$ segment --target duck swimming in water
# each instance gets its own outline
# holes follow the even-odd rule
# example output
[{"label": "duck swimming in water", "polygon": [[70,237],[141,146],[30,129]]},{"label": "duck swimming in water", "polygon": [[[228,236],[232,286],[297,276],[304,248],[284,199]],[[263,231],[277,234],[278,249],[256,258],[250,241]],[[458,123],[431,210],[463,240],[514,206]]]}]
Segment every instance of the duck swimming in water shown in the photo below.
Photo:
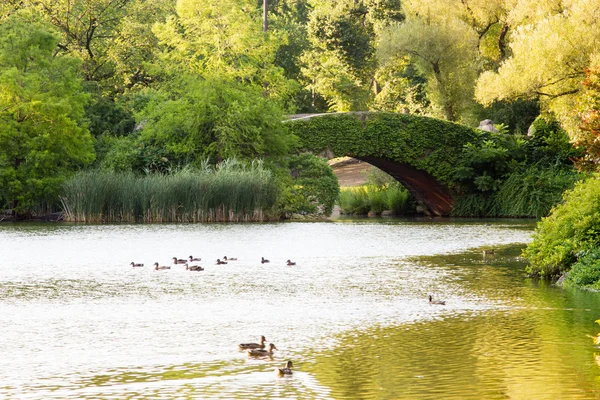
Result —
[{"label": "duck swimming in water", "polygon": [[431,295],[429,295],[429,304],[438,305],[445,305],[446,303],[445,301],[435,300],[434,301]]},{"label": "duck swimming in water", "polygon": [[226,261],[236,261],[239,259],[237,258],[228,258],[227,256],[223,256],[223,259]]},{"label": "duck swimming in water", "polygon": [[173,257],[173,264],[183,264],[187,263],[187,260],[181,259],[177,259],[177,257]]},{"label": "duck swimming in water", "polygon": [[189,261],[192,262],[197,261],[201,261],[201,258],[193,258],[190,254],[189,259]]},{"label": "duck swimming in water", "polygon": [[260,339],[260,344],[258,343],[242,343],[237,346],[242,350],[255,349],[264,349],[266,340],[265,336],[261,336]]},{"label": "duck swimming in water", "polygon": [[269,357],[273,355],[273,350],[278,350],[273,343],[270,343],[268,349],[251,349],[247,350],[247,354],[250,356],[259,357]]},{"label": "duck swimming in water", "polygon": [[283,368],[277,368],[277,372],[279,376],[291,375],[293,374],[292,367],[293,367],[291,359],[286,362],[286,366]]},{"label": "duck swimming in water", "polygon": [[296,262],[292,262],[292,261],[288,259],[287,262],[287,266],[291,266],[296,265]]},{"label": "duck swimming in water", "polygon": [[227,262],[226,261],[222,261],[219,259],[217,259],[216,264],[219,265],[227,264]]},{"label": "duck swimming in water", "polygon": [[160,263],[156,262],[154,263],[155,269],[156,270],[164,270],[171,269],[171,267],[169,266],[159,266],[159,264]]},{"label": "duck swimming in water", "polygon": [[263,257],[261,257],[261,262],[262,264],[267,263],[268,263],[271,262]]},{"label": "duck swimming in water", "polygon": [[129,264],[133,267],[142,267],[145,265],[142,263],[137,263],[137,264],[133,262],[132,262]]},{"label": "duck swimming in water", "polygon": [[204,268],[198,265],[187,266],[189,265],[187,263],[186,266],[186,270],[193,271],[204,271]]}]

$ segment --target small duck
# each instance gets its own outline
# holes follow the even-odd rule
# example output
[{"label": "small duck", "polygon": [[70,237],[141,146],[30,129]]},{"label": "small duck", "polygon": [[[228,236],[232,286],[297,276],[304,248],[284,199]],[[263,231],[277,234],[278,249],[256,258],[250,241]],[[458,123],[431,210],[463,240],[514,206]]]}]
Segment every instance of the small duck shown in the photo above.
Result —
[{"label": "small duck", "polygon": [[287,266],[291,266],[296,265],[296,262],[292,262],[292,261],[288,259],[287,262]]},{"label": "small duck", "polygon": [[495,250],[493,249],[484,249],[482,252],[484,256],[487,255],[493,255],[495,254]]},{"label": "small duck", "polygon": [[445,305],[446,303],[445,301],[435,300],[434,301],[431,295],[429,295],[429,304],[438,305]]},{"label": "small duck", "polygon": [[227,262],[226,261],[222,261],[219,259],[217,259],[216,264],[219,265],[227,264]]},{"label": "small duck", "polygon": [[164,270],[171,269],[171,267],[169,266],[159,266],[159,263],[157,262],[154,263],[155,270]]},{"label": "small duck", "polygon": [[187,260],[181,259],[177,259],[177,257],[173,257],[173,264],[183,264],[187,263]]},{"label": "small duck", "polygon": [[186,270],[193,271],[204,271],[204,268],[198,265],[187,266],[189,265],[187,263],[186,266]]},{"label": "small duck", "polygon": [[265,257],[261,257],[261,262],[262,264],[267,263],[271,262],[269,260],[264,258]]},{"label": "small duck", "polygon": [[189,259],[189,261],[192,262],[197,261],[201,261],[201,258],[193,258],[190,254]]},{"label": "small duck", "polygon": [[232,258],[234,257],[228,258],[227,256],[223,256],[223,259],[226,261],[236,261],[239,259],[237,258]]},{"label": "small duck", "polygon": [[142,263],[136,263],[132,262],[129,264],[133,267],[142,267],[145,265]]},{"label": "small duck", "polygon": [[291,360],[289,360],[286,362],[286,366],[283,368],[277,368],[277,372],[279,376],[292,375],[293,373],[292,369],[293,365]]},{"label": "small duck", "polygon": [[278,350],[273,343],[270,343],[268,349],[269,350],[261,349],[248,349],[246,353],[250,356],[261,357],[269,357],[273,355],[273,350]]},{"label": "small duck", "polygon": [[258,343],[242,343],[237,346],[242,350],[255,349],[264,349],[266,340],[265,336],[261,336],[260,339],[260,344]]}]

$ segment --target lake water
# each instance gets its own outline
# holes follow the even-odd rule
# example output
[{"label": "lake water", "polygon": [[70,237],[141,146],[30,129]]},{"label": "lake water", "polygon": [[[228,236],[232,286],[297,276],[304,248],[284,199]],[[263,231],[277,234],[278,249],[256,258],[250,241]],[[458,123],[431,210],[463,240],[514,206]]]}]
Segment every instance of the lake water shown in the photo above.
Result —
[{"label": "lake water", "polygon": [[[524,243],[529,241],[534,225],[531,221],[351,219],[317,223],[146,225],[0,224],[0,399],[185,399],[220,398],[375,399],[594,399],[600,396],[600,350],[591,338],[600,332],[600,294],[578,291],[569,291],[528,279],[518,256]],[[237,343],[258,341],[261,334],[278,347],[272,358],[255,359],[238,350]],[[188,272],[182,264],[165,271],[155,271],[150,264],[170,265],[173,257],[183,258],[202,257],[203,272]],[[294,376],[280,379],[273,371],[290,359],[294,361]],[[428,304],[428,293],[447,302],[443,307]],[[215,261],[225,255],[240,259],[218,267]],[[483,257],[481,248],[496,248],[496,255]],[[145,263],[144,268],[130,268],[131,261]],[[287,258],[297,262],[297,266],[285,266]],[[261,255],[272,261],[261,265]]]}]

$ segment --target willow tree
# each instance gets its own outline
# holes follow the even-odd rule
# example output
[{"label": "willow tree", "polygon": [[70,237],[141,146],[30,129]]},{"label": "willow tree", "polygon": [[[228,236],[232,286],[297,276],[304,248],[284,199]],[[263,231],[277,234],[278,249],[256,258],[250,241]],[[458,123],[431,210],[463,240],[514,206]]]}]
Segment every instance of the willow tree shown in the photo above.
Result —
[{"label": "willow tree", "polygon": [[309,82],[309,87],[327,100],[330,109],[337,111],[366,110],[376,87],[375,76],[377,61],[375,56],[376,34],[377,26],[394,21],[399,21],[404,17],[398,0],[375,1],[371,0],[348,0],[338,1],[328,0],[326,1],[310,1],[312,8],[309,19],[308,31],[311,48],[306,51],[301,60],[303,64],[303,74]]},{"label": "willow tree", "polygon": [[83,116],[83,106],[88,98],[81,90],[81,80],[77,77],[79,62],[70,56],[55,56],[60,37],[29,10],[24,10],[15,13],[0,23],[0,127],[0,195],[16,213],[25,213],[35,205],[54,198],[61,182],[69,172],[92,161],[94,157],[91,137],[86,129],[80,123]]},{"label": "willow tree", "polygon": [[573,139],[577,137],[579,118],[573,111],[580,95],[585,74],[585,70],[590,64],[591,59],[600,52],[600,21],[597,17],[600,13],[600,2],[585,0],[550,1],[546,2],[528,0],[518,2],[508,15],[508,21],[518,27],[512,34],[510,40],[511,56],[503,62],[497,72],[489,70],[479,78],[475,94],[478,100],[485,104],[498,100],[509,100],[519,98],[539,98],[544,108],[557,114]]},{"label": "willow tree", "polygon": [[471,106],[473,90],[478,70],[477,59],[477,38],[467,25],[459,21],[450,21],[443,23],[433,23],[419,17],[414,16],[399,24],[392,25],[382,32],[379,47],[379,55],[384,63],[400,55],[409,55],[428,81],[429,95],[433,102],[437,104],[443,117],[452,121],[458,120],[463,113]]}]

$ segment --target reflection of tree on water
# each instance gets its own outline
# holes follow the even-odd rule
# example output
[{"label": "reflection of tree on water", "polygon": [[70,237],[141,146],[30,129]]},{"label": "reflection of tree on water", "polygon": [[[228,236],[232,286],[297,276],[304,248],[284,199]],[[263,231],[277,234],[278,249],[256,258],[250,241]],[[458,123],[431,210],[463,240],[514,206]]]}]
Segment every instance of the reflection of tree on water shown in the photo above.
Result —
[{"label": "reflection of tree on water", "polygon": [[[481,250],[466,253],[421,258],[418,262],[431,264],[431,268],[448,268],[455,279],[460,280],[466,296],[486,304],[496,303],[500,306],[487,310],[461,313],[434,320],[346,333],[340,339],[338,347],[317,357],[310,371],[320,383],[331,388],[334,398],[344,398],[375,393],[381,398],[514,398],[553,398],[570,399],[583,392],[592,398],[600,393],[600,384],[597,380],[600,354],[594,354],[587,337],[596,331],[590,324],[590,313],[597,309],[598,293],[564,290],[555,286],[529,279],[523,272],[523,262],[517,259],[515,249],[500,249],[493,260],[481,260]],[[595,338],[600,346],[600,333]]]}]

